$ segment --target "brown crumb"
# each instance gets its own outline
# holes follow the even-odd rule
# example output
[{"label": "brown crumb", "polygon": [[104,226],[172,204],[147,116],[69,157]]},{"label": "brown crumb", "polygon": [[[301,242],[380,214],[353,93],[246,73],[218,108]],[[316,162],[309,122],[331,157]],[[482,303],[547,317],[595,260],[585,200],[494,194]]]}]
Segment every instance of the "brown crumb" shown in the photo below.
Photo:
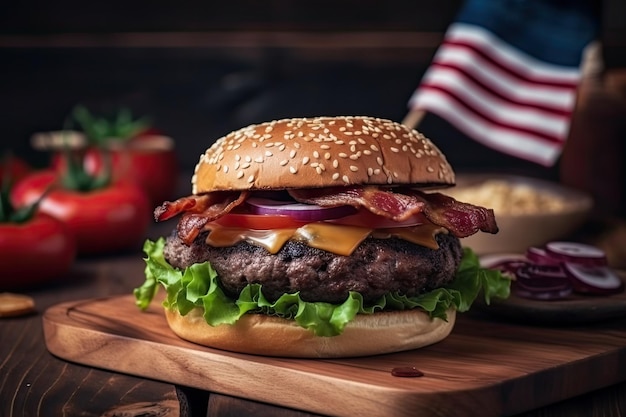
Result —
[{"label": "brown crumb", "polygon": [[0,317],[12,317],[24,315],[31,313],[35,311],[35,304],[33,298],[27,295],[4,292],[5,293],[0,293]]}]

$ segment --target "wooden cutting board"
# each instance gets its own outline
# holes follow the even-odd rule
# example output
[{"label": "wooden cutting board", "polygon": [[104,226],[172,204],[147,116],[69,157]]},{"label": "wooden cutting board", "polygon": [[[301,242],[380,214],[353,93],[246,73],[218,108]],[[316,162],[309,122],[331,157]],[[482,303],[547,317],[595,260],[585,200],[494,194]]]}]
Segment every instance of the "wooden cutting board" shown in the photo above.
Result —
[{"label": "wooden cutting board", "polygon": [[[441,343],[413,351],[361,358],[324,360],[275,358],[241,354],[206,348],[181,340],[169,330],[159,303],[155,303],[145,312],[140,312],[135,306],[131,295],[63,303],[48,309],[43,316],[45,339],[50,352],[68,361],[134,375],[321,414],[344,416],[474,416],[484,417],[517,414],[626,380],[626,319],[597,323],[588,327],[538,327],[496,321],[492,318],[466,314],[460,316],[451,335]],[[423,377],[407,378],[392,376],[392,368],[412,366],[423,372]]]}]

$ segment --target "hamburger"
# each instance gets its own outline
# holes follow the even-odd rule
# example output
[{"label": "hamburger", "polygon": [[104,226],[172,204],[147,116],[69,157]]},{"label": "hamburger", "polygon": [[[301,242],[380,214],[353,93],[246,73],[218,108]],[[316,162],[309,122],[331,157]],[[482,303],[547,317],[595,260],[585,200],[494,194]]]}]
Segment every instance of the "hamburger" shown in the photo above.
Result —
[{"label": "hamburger", "polygon": [[491,297],[508,297],[509,283],[499,272],[480,269],[476,255],[462,246],[459,239],[479,232],[496,233],[498,229],[492,210],[453,200],[440,191],[455,184],[455,173],[443,154],[425,135],[393,121],[369,117],[317,117],[279,120],[248,126],[216,140],[200,157],[191,180],[192,194],[158,206],[154,212],[156,222],[178,217],[177,225],[169,236],[145,242],[146,282],[134,291],[138,306],[145,310],[161,285],[167,291],[163,304],[168,325],[179,337],[202,345],[230,351],[273,356],[300,357],[344,357],[380,354],[419,348],[447,338],[455,323],[456,313],[466,311],[481,292],[488,303]]}]

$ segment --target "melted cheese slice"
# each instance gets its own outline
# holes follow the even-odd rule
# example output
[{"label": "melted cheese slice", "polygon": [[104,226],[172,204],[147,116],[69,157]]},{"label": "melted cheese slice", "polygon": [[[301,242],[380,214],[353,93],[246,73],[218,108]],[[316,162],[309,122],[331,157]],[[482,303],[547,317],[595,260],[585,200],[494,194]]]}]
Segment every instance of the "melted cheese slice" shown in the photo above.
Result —
[{"label": "melted cheese slice", "polygon": [[206,228],[210,231],[206,241],[210,246],[219,247],[230,247],[243,240],[262,247],[272,254],[277,253],[287,241],[291,239],[305,242],[312,247],[340,255],[349,256],[363,240],[370,236],[380,239],[395,237],[423,246],[433,249],[439,249],[435,237],[439,233],[448,233],[445,228],[429,223],[409,227],[377,229],[343,225],[321,222],[316,222],[297,228],[262,230],[243,228],[224,227],[214,223],[209,223]]}]

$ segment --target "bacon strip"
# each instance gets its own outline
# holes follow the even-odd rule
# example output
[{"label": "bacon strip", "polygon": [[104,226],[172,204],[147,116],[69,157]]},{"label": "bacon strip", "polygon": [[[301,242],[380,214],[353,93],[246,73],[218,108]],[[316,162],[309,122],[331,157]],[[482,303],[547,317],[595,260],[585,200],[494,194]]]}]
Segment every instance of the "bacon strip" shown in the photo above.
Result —
[{"label": "bacon strip", "polygon": [[165,202],[154,210],[154,216],[156,221],[163,221],[171,218],[181,213],[184,213],[177,226],[177,232],[179,237],[187,244],[191,244],[200,232],[208,222],[215,220],[231,211],[235,207],[239,205],[245,201],[249,193],[246,191],[237,192],[224,191],[220,192],[215,192],[199,195],[193,195],[181,198],[173,202]]},{"label": "bacon strip", "polygon": [[404,193],[424,202],[424,215],[432,222],[449,230],[456,236],[461,238],[469,236],[481,231],[496,234],[498,230],[493,210],[458,201],[451,197],[440,193],[426,193],[416,190],[403,190]]},{"label": "bacon strip", "polygon": [[358,208],[363,206],[373,213],[396,221],[403,221],[415,214],[422,212],[424,207],[424,202],[406,195],[380,189],[374,186],[368,186],[364,187],[352,187],[348,188],[338,187],[330,188],[308,189],[289,190],[289,194],[300,203],[315,204],[324,207],[331,207],[345,205],[350,205]]},{"label": "bacon strip", "polygon": [[319,205],[325,207],[343,205],[351,205],[357,207],[364,207],[373,213],[398,221],[405,220],[417,213],[422,212],[433,223],[446,228],[457,237],[466,237],[476,233],[480,230],[489,233],[497,233],[498,229],[493,211],[488,209],[457,201],[451,197],[438,193],[425,193],[417,190],[407,189],[402,189],[395,192],[372,186],[366,187],[305,189],[297,190],[289,190],[290,195],[299,202]]}]

